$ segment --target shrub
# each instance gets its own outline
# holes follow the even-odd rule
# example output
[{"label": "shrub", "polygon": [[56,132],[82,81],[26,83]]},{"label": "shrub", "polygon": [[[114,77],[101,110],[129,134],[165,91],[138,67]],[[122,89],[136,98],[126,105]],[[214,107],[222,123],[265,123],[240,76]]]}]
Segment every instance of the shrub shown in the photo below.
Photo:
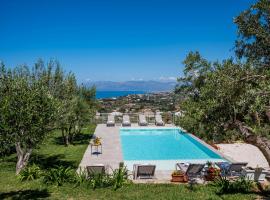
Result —
[{"label": "shrub", "polygon": [[246,193],[251,192],[252,189],[254,184],[253,185],[253,181],[245,179],[244,177],[241,177],[234,181],[231,181],[229,180],[225,177],[221,177],[215,181],[214,185],[218,187],[218,193],[224,194],[229,193]]},{"label": "shrub", "polygon": [[126,167],[122,166],[120,166],[119,169],[114,170],[113,173],[112,178],[113,182],[113,186],[114,190],[118,190],[117,189],[122,187],[124,184],[128,182],[128,171]]},{"label": "shrub", "polygon": [[73,180],[72,176],[73,178],[74,171],[69,167],[67,168],[62,166],[58,166],[60,167],[50,169],[45,173],[43,179],[44,183],[49,184],[57,184],[55,185],[60,186],[62,185],[66,182],[72,182]]},{"label": "shrub", "polygon": [[109,187],[113,185],[113,181],[110,175],[106,174],[98,174],[94,175],[89,178],[89,182],[88,185],[89,185],[93,188],[91,189],[102,188]]},{"label": "shrub", "polygon": [[37,179],[41,177],[42,173],[41,169],[35,164],[32,165],[28,167],[27,167],[21,171],[18,177],[21,181],[26,181],[33,180]]},{"label": "shrub", "polygon": [[89,181],[88,177],[87,176],[87,172],[85,170],[81,170],[81,168],[79,173],[75,172],[73,173],[72,182],[76,183],[75,184],[75,187],[79,186],[85,183],[88,183]]}]

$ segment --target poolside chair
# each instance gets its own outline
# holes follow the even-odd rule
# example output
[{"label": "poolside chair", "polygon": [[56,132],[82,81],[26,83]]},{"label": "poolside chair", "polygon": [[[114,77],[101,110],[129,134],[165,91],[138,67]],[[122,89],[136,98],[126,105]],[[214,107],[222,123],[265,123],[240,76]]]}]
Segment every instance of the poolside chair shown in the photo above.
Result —
[{"label": "poolside chair", "polygon": [[200,178],[202,175],[202,171],[205,166],[205,164],[193,164],[181,163],[177,163],[176,166],[176,171],[178,168],[182,171],[188,176],[189,181],[190,181],[194,182],[196,178]]},{"label": "poolside chair", "polygon": [[105,166],[102,164],[94,164],[96,165],[86,166],[88,177],[92,177],[98,175],[104,175],[105,173]]},{"label": "poolside chair", "polygon": [[235,163],[231,163],[228,169],[228,173],[226,173],[230,176],[242,176],[244,175],[243,171],[245,167],[246,167],[248,163],[246,162],[233,162]]},{"label": "poolside chair", "polygon": [[141,114],[139,114],[139,125],[142,126],[147,126],[148,125],[148,121],[147,123],[145,115]]},{"label": "poolside chair", "polygon": [[128,115],[124,115],[123,118],[122,126],[131,126],[130,120]]},{"label": "poolside chair", "polygon": [[155,173],[156,165],[146,164],[134,164],[133,167],[133,179],[149,179],[154,178]]},{"label": "poolside chair", "polygon": [[164,126],[165,124],[162,119],[161,115],[160,114],[156,114],[155,117],[155,124],[158,126]]},{"label": "poolside chair", "polygon": [[228,175],[229,169],[231,165],[231,163],[227,162],[223,161],[225,162],[215,162],[214,164],[220,169],[221,175],[222,177],[223,175],[223,177]]},{"label": "poolside chair", "polygon": [[111,126],[115,126],[115,122],[114,115],[108,115],[107,125],[108,127]]}]

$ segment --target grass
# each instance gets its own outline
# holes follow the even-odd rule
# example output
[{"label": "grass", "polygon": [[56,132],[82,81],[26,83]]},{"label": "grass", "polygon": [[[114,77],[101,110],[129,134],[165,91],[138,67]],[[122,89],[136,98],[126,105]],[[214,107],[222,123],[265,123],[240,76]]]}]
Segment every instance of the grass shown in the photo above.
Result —
[{"label": "grass", "polygon": [[[0,159],[0,199],[113,199],[141,199],[196,199],[240,199],[238,200],[254,199],[257,194],[237,194],[223,195],[221,196],[216,194],[216,188],[212,186],[196,186],[194,190],[190,191],[186,185],[160,184],[131,184],[115,191],[110,188],[99,189],[93,190],[83,185],[75,188],[74,185],[66,184],[60,187],[52,186],[48,186],[44,184],[39,180],[20,182],[15,175],[16,154],[11,155]],[[61,139],[61,135],[59,131],[52,133],[40,147],[33,152],[30,162],[38,164],[44,169],[59,165],[70,166],[75,169],[77,168],[87,146],[91,135],[94,131],[95,126],[91,126],[83,130],[83,133],[74,140],[74,144],[67,147],[64,146]]]}]

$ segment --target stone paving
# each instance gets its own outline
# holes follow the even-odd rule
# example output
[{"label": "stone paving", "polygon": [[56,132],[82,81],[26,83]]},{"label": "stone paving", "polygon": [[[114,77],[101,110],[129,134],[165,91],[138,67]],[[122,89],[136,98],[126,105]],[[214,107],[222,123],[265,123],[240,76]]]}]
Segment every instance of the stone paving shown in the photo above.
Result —
[{"label": "stone paving", "polygon": [[[109,174],[113,170],[119,168],[119,163],[124,161],[122,152],[121,141],[120,137],[119,130],[122,126],[118,124],[114,127],[107,127],[106,124],[98,124],[94,133],[94,137],[100,137],[102,144],[102,153],[98,154],[94,153],[91,153],[91,145],[89,144],[82,159],[78,169],[85,169],[86,166],[98,164],[103,164],[107,167]],[[153,183],[166,183],[170,182],[172,170],[157,170],[155,173],[155,178],[151,180],[136,180],[133,182]],[[226,158],[226,159],[231,161],[240,160],[239,158],[234,158],[235,160],[232,159],[231,155],[228,155],[228,152],[223,152],[225,151],[218,152],[210,146],[201,140],[194,136],[193,137],[199,141],[215,152]],[[131,128],[132,127],[140,127],[136,124],[132,124]],[[232,154],[236,154],[238,153],[235,148]],[[147,127],[155,127],[155,125],[150,125]],[[171,127],[174,125],[166,125],[166,127]],[[239,152],[240,156],[244,152]],[[93,152],[95,149],[93,146]],[[133,173],[130,171],[131,175]]]},{"label": "stone paving", "polygon": [[[91,145],[89,144],[86,150],[82,160],[79,166],[79,167],[84,168],[89,165],[99,164],[103,164],[109,166],[109,168],[115,169],[119,167],[119,162],[123,162],[123,160],[121,144],[119,133],[119,126],[112,127],[108,127],[104,124],[98,124],[96,128],[94,135],[94,137],[99,137],[101,138],[102,146],[102,154],[91,153]],[[95,150],[94,146],[92,150]]]},{"label": "stone paving", "polygon": [[[95,137],[99,137],[101,138],[102,146],[102,152],[101,154],[91,153],[91,145],[89,144],[82,159],[78,170],[81,168],[83,170],[86,166],[98,164],[103,164],[107,166],[108,172],[112,172],[110,171],[119,167],[119,163],[123,161],[123,157],[121,143],[120,139],[119,130],[122,126],[118,125],[114,127],[107,127],[106,124],[98,124],[95,131],[94,136]],[[159,170],[161,171],[156,171],[156,178],[152,180],[146,180],[142,182],[169,182],[170,180],[172,171],[168,170],[164,171]],[[136,124],[132,124],[132,127],[140,127]],[[155,127],[155,125],[150,125],[147,127]],[[166,127],[172,127],[172,125],[166,125]],[[93,152],[95,152],[95,148],[93,146]]]}]

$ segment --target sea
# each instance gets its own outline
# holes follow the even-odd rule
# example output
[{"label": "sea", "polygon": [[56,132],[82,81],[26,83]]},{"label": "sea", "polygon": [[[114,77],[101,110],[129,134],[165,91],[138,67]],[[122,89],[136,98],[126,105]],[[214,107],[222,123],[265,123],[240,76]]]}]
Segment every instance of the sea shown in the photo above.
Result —
[{"label": "sea", "polygon": [[147,92],[141,91],[96,91],[96,98],[98,99],[111,98],[115,98],[129,95],[134,94],[144,94]]}]

